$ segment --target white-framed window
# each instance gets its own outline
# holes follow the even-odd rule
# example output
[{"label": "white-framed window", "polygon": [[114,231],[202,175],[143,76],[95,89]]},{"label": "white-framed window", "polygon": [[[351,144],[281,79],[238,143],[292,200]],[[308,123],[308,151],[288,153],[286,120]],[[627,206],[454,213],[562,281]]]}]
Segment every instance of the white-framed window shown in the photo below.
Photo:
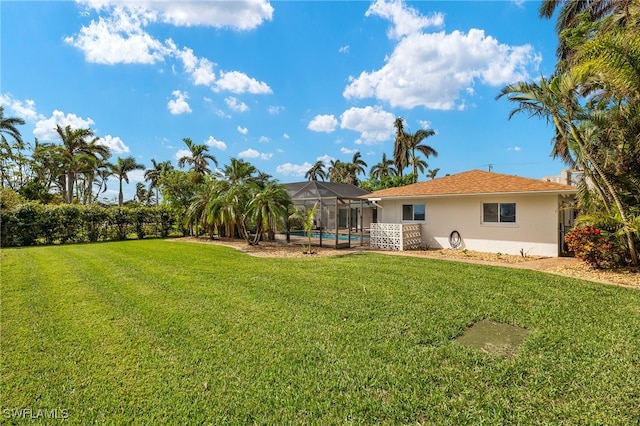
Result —
[{"label": "white-framed window", "polygon": [[425,204],[403,204],[402,209],[402,221],[426,221],[426,208]]},{"label": "white-framed window", "polygon": [[483,203],[482,215],[482,223],[516,223],[516,203]]}]

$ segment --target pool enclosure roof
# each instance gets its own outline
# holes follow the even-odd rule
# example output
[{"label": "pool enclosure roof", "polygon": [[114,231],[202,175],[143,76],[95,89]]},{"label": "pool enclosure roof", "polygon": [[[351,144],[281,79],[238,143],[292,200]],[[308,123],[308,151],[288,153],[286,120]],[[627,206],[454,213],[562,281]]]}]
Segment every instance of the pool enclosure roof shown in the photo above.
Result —
[{"label": "pool enclosure roof", "polygon": [[362,201],[362,196],[370,193],[370,192],[351,184],[313,181],[306,181],[293,183],[283,184],[293,201],[317,200],[328,199],[344,201],[345,200],[355,200]]}]

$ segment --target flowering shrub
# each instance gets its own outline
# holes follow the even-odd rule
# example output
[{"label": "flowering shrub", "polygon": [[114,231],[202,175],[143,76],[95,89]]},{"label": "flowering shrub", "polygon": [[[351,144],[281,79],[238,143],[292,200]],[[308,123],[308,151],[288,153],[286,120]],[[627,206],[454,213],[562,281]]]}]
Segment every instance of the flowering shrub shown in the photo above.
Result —
[{"label": "flowering shrub", "polygon": [[572,229],[566,236],[565,241],[569,249],[574,252],[575,256],[579,259],[596,268],[609,268],[621,264],[624,258],[624,252],[616,242],[615,236],[599,229],[593,226],[585,226]]}]

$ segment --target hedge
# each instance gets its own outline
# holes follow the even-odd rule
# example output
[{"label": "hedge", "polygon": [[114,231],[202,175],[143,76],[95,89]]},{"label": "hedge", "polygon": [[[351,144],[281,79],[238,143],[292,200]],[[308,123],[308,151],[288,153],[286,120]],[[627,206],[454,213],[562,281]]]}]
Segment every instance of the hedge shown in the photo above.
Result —
[{"label": "hedge", "polygon": [[133,237],[141,239],[147,237],[168,237],[175,223],[174,216],[168,208],[163,206],[105,207],[98,205],[45,205],[35,202],[27,202],[11,208],[0,210],[0,245],[4,247],[29,246],[40,244],[59,244],[116,240],[122,240]]}]

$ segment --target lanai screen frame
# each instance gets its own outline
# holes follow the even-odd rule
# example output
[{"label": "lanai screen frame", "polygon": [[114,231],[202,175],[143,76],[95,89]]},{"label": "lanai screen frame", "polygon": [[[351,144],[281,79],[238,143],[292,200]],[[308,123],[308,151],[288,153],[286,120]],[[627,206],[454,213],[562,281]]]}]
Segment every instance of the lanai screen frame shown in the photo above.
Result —
[{"label": "lanai screen frame", "polygon": [[[307,210],[317,202],[319,205],[319,221],[316,229],[320,229],[319,246],[323,248],[322,241],[322,230],[329,230],[328,226],[331,222],[331,207],[333,207],[333,221],[335,225],[335,248],[346,248],[351,247],[351,237],[352,221],[351,219],[352,201],[358,201],[360,209],[360,245],[364,245],[364,232],[363,213],[365,206],[373,205],[363,197],[370,192],[352,185],[346,184],[339,184],[328,182],[309,181],[293,184],[284,184],[291,193],[292,204],[297,207],[302,206]],[[347,232],[348,238],[347,243],[339,244],[339,212],[341,206],[347,206]],[[338,195],[337,190],[345,188],[358,193],[351,196]],[[317,196],[298,197],[297,195],[305,192],[310,193],[317,192]],[[323,209],[327,207],[327,224],[323,223]],[[322,196],[321,192],[333,194],[328,196]],[[289,240],[290,232],[287,228],[287,240]]]}]

